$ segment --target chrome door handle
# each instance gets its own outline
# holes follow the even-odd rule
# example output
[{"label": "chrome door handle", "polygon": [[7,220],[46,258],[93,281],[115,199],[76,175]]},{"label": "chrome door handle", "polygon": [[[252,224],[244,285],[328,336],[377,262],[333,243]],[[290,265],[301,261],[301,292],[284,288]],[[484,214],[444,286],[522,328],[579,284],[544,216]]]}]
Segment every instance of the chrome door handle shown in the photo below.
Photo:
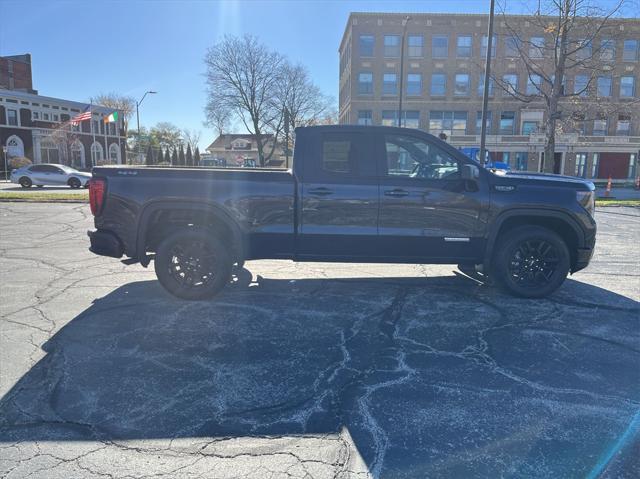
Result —
[{"label": "chrome door handle", "polygon": [[318,196],[324,196],[333,194],[333,191],[327,188],[321,187],[313,189],[312,189],[308,191],[308,194]]},{"label": "chrome door handle", "polygon": [[387,196],[397,197],[401,197],[408,196],[409,192],[405,190],[401,189],[396,189],[392,190],[387,190],[383,193]]}]

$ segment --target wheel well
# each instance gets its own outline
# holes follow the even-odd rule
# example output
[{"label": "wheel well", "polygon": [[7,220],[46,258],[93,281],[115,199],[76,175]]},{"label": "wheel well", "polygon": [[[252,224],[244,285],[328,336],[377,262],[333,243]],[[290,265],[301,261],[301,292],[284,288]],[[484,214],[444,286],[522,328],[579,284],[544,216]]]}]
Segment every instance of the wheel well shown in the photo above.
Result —
[{"label": "wheel well", "polygon": [[159,210],[152,213],[146,226],[145,245],[145,251],[155,252],[158,246],[163,239],[180,228],[188,228],[192,227],[209,228],[213,230],[218,234],[220,239],[230,246],[233,250],[235,260],[240,260],[243,255],[243,250],[239,233],[224,219],[218,214],[211,211],[195,209],[168,209],[166,210]]},{"label": "wheel well", "polygon": [[[563,240],[569,250],[571,258],[570,262],[572,272],[577,260],[578,238],[575,230],[567,222],[560,218],[553,217],[533,216],[514,216],[506,219],[501,225],[496,236],[496,243],[510,231],[521,226],[538,226],[543,227],[552,231],[559,235]],[[494,252],[497,250],[494,247]]]}]

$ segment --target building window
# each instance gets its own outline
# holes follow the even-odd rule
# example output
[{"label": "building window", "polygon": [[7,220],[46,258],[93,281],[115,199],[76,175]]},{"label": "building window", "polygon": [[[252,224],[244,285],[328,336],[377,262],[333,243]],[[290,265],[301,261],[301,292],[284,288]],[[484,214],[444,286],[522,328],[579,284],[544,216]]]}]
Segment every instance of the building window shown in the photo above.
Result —
[{"label": "building window", "polygon": [[[482,122],[482,111],[477,111],[476,122],[476,133],[480,133],[481,132]],[[486,127],[487,134],[490,134],[492,123],[492,112],[487,110]]]},{"label": "building window", "polygon": [[574,79],[574,94],[585,98],[588,94],[589,77],[586,75],[576,75]]},{"label": "building window", "polygon": [[[479,97],[483,97],[484,93],[484,74],[481,74],[479,81],[478,90],[478,95]],[[493,96],[494,84],[494,80],[493,78],[489,78],[488,91],[488,96],[491,97]]]},{"label": "building window", "polygon": [[636,154],[631,153],[629,159],[628,173],[627,178],[632,179],[636,177]]},{"label": "building window", "polygon": [[625,40],[623,46],[623,61],[633,62],[638,60],[639,42],[638,40],[632,40]]},{"label": "building window", "polygon": [[383,86],[382,95],[397,95],[397,77],[396,73],[384,73],[383,76]]},{"label": "building window", "polygon": [[361,57],[374,57],[374,48],[375,40],[373,35],[359,35],[359,51]]},{"label": "building window", "polygon": [[382,125],[385,126],[397,126],[398,124],[398,114],[397,110],[383,110],[382,113]]},{"label": "building window", "polygon": [[402,111],[402,126],[407,128],[411,128],[418,129],[419,127],[419,111],[414,111],[411,110],[407,111]]},{"label": "building window", "polygon": [[43,113],[42,118],[43,116],[43,120],[48,121],[49,121],[50,117],[49,113]]},{"label": "building window", "polygon": [[467,111],[431,111],[429,121],[429,131],[433,134],[445,133],[448,137],[454,134],[463,135],[466,133],[467,121]]},{"label": "building window", "polygon": [[40,161],[43,163],[59,163],[59,150],[57,145],[52,141],[47,139],[43,139],[40,144]]},{"label": "building window", "polygon": [[119,164],[120,162],[120,151],[117,144],[111,144],[109,147],[109,162],[112,164]]},{"label": "building window", "polygon": [[575,161],[575,176],[584,178],[586,177],[587,155],[586,153],[577,153]]},{"label": "building window", "polygon": [[352,146],[350,140],[332,140],[324,139],[322,145],[322,169],[327,172],[334,173],[349,173],[351,169],[351,164],[350,159]]},{"label": "building window", "polygon": [[411,73],[407,75],[407,96],[420,96],[422,92],[422,75],[419,73]]},{"label": "building window", "polygon": [[446,75],[439,73],[434,73],[431,77],[431,88],[430,92],[431,96],[446,96]]},{"label": "building window", "polygon": [[422,35],[409,35],[408,38],[408,57],[423,57],[423,44],[424,40]]},{"label": "building window", "polygon": [[458,36],[457,39],[456,53],[457,57],[462,58],[467,58],[471,57],[472,53],[472,36]]},{"label": "building window", "polygon": [[631,119],[629,115],[621,114],[618,117],[616,129],[616,135],[621,136],[629,136],[631,127]]},{"label": "building window", "polygon": [[523,121],[522,126],[522,135],[523,135],[527,136],[532,134],[533,133],[537,133],[539,128],[539,125],[537,121]]},{"label": "building window", "polygon": [[[481,46],[481,59],[485,59],[487,54],[488,38],[486,35],[482,37]],[[496,46],[497,40],[496,36],[492,36],[492,40],[491,57],[495,57],[496,51]]]},{"label": "building window", "polygon": [[544,53],[544,49],[545,41],[543,37],[531,37],[530,41],[529,50],[529,58],[542,58]]},{"label": "building window", "polygon": [[470,92],[470,83],[469,74],[464,73],[464,74],[455,74],[454,95],[457,96],[469,96]]},{"label": "building window", "polygon": [[612,79],[610,76],[600,76],[597,80],[597,95],[600,97],[611,97]]},{"label": "building window", "polygon": [[448,58],[448,36],[444,35],[434,35],[432,38],[432,58]]},{"label": "building window", "polygon": [[604,136],[607,134],[608,126],[607,122],[608,123],[606,118],[601,118],[594,120],[593,133],[591,133],[595,136]]},{"label": "building window", "polygon": [[39,112],[35,111],[32,111],[32,120],[39,120]]},{"label": "building window", "polygon": [[597,178],[598,174],[599,166],[599,153],[593,153],[592,164],[591,174],[591,178]]},{"label": "building window", "polygon": [[540,95],[542,87],[542,79],[540,75],[532,74],[528,76],[527,82],[526,93],[528,95]]},{"label": "building window", "polygon": [[503,135],[512,135],[516,132],[514,131],[515,123],[515,112],[511,111],[502,112],[500,118],[499,133]]},{"label": "building window", "polygon": [[504,74],[503,77],[503,87],[507,93],[514,95],[516,94],[518,86],[518,75],[514,74]]},{"label": "building window", "polygon": [[582,137],[586,135],[586,124],[585,117],[584,113],[574,112],[571,116],[571,120],[572,120],[575,131],[579,133]]},{"label": "building window", "polygon": [[358,111],[358,125],[371,125],[373,124],[372,117],[372,111],[370,110],[362,110]]},{"label": "building window", "polygon": [[620,78],[620,98],[633,98],[635,94],[635,78],[632,76],[624,76]]},{"label": "building window", "polygon": [[615,43],[613,39],[604,39],[601,41],[600,60],[607,61],[613,61],[615,58]]},{"label": "building window", "polygon": [[58,122],[59,120],[59,115],[57,114],[53,114],[52,117],[53,121]]},{"label": "building window", "polygon": [[577,51],[576,52],[576,56],[578,60],[589,60],[592,56],[592,45],[591,41],[584,39],[578,41],[576,47]]},{"label": "building window", "polygon": [[373,94],[373,74],[370,72],[360,72],[358,78],[358,94],[362,95],[367,94]]},{"label": "building window", "polygon": [[400,37],[397,35],[384,35],[384,57],[398,57],[400,53]]},{"label": "building window", "polygon": [[12,109],[8,109],[7,112],[7,119],[8,125],[13,126],[18,126],[17,111],[17,110]]},{"label": "building window", "polygon": [[510,36],[505,38],[505,57],[516,58],[520,56],[520,52],[519,45],[520,47],[519,39],[514,36]]},{"label": "building window", "polygon": [[95,167],[96,166],[102,163],[103,159],[103,148],[101,144],[97,142],[94,142],[91,147],[91,153],[92,163]]},{"label": "building window", "polygon": [[527,169],[528,157],[528,153],[526,152],[516,152],[515,155],[515,169],[518,171],[526,171]]}]

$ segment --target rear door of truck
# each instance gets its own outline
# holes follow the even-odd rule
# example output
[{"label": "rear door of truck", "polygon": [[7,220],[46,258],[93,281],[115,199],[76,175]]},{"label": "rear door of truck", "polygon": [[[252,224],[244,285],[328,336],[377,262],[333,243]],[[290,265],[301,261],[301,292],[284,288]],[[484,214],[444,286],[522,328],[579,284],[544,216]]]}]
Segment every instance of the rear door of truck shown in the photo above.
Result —
[{"label": "rear door of truck", "polygon": [[376,161],[372,149],[371,133],[363,130],[321,129],[305,132],[304,164],[299,175],[300,208],[299,235],[297,241],[297,255],[299,259],[330,257],[346,259],[370,256],[376,254],[379,192]]}]

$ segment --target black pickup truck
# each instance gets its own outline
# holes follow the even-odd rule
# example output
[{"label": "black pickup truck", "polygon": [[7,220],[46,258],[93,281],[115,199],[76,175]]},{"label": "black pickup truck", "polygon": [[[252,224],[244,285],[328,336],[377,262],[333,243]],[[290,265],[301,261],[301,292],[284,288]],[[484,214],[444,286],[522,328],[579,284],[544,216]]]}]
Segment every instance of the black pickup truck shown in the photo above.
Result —
[{"label": "black pickup truck", "polygon": [[234,268],[252,259],[287,259],[297,261],[458,264],[463,271],[475,270],[512,293],[523,297],[542,297],[558,289],[568,274],[585,268],[593,255],[596,232],[594,217],[594,184],[577,178],[541,174],[501,172],[485,169],[445,142],[418,130],[387,127],[339,126],[297,128],[293,170],[200,168],[95,167],[90,185],[90,199],[96,230],[88,232],[93,253],[119,258],[124,255],[146,267],[153,258],[158,279],[169,292],[181,298],[194,300],[212,297],[229,282]]}]

